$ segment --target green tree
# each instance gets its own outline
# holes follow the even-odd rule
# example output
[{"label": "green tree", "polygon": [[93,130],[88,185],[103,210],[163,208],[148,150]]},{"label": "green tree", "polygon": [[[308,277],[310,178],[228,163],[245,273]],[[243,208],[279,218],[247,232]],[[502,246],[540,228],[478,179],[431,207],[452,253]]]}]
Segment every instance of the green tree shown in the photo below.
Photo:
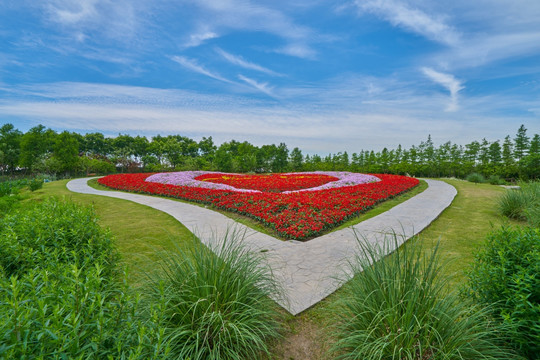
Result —
[{"label": "green tree", "polygon": [[529,137],[527,137],[526,133],[527,129],[525,128],[523,124],[522,124],[518,130],[516,136],[514,140],[515,145],[514,149],[514,153],[515,157],[518,161],[522,159],[523,157],[527,155],[529,148]]},{"label": "green tree", "polygon": [[122,173],[130,168],[133,164],[133,157],[135,153],[134,146],[134,138],[127,134],[119,134],[116,138],[112,139],[112,150],[113,162],[120,165]]},{"label": "green tree", "polygon": [[51,152],[54,145],[54,138],[56,137],[56,133],[50,129],[46,129],[43,125],[39,125],[32,128],[22,136],[20,146],[21,146],[20,159],[20,164],[30,172],[32,172],[35,165],[47,154]]},{"label": "green tree", "polygon": [[532,139],[530,143],[529,154],[540,154],[540,136],[539,134],[535,134]]},{"label": "green tree", "polygon": [[88,133],[84,135],[84,147],[79,148],[86,154],[92,156],[105,156],[109,153],[110,149],[108,149],[108,145],[106,140],[103,134],[98,132],[94,133]]},{"label": "green tree", "polygon": [[301,150],[297,147],[295,147],[291,152],[289,156],[289,166],[292,171],[301,171],[303,166],[303,156]]},{"label": "green tree", "polygon": [[140,161],[143,157],[147,155],[148,153],[149,142],[147,138],[142,136],[136,136],[133,140],[132,146],[133,150],[133,155]]},{"label": "green tree", "polygon": [[500,142],[498,140],[490,144],[489,148],[489,152],[488,154],[490,163],[495,165],[499,165],[502,161],[501,150]]},{"label": "green tree", "polygon": [[507,135],[504,140],[502,148],[502,159],[505,166],[512,166],[514,163],[514,159],[513,155],[514,153],[512,141],[510,140],[510,136]]},{"label": "green tree", "polygon": [[209,138],[203,137],[202,139],[198,144],[199,154],[206,160],[210,162],[213,160],[214,155],[217,148],[213,141],[212,136],[208,137]]},{"label": "green tree", "polygon": [[19,130],[15,129],[12,124],[4,124],[0,129],[0,169],[2,173],[9,171],[10,173],[14,172],[19,161],[20,151],[20,143],[22,134]]},{"label": "green tree", "polygon": [[277,173],[286,171],[287,166],[288,154],[289,152],[285,143],[280,143],[278,147],[277,145],[276,152],[274,158],[272,162],[272,172]]},{"label": "green tree", "polygon": [[218,170],[224,172],[228,172],[232,171],[233,161],[232,162],[232,157],[227,148],[227,143],[224,143],[216,150],[214,158],[214,163]]},{"label": "green tree", "polygon": [[53,157],[58,161],[59,167],[58,171],[72,174],[76,172],[79,161],[79,143],[76,137],[68,132],[64,131],[56,137],[55,143],[53,149]]}]

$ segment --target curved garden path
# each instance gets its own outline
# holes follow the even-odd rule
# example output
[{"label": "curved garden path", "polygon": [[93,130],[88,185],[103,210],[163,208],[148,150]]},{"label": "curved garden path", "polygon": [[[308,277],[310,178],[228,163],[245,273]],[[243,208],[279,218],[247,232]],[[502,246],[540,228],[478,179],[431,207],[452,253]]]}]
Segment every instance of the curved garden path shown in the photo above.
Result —
[{"label": "curved garden path", "polygon": [[[90,177],[69,181],[67,187],[70,191],[87,194],[105,196],[127,200],[146,205],[169,214],[193,231],[203,243],[208,245],[220,238],[232,228],[247,233],[243,243],[252,251],[263,251],[276,277],[283,289],[283,296],[275,299],[278,303],[293,315],[297,314],[317,303],[340,287],[352,275],[346,271],[348,262],[354,260],[358,250],[358,237],[373,244],[382,244],[393,234],[397,234],[398,245],[420,232],[439,216],[441,212],[451,204],[457,192],[454,187],[444,182],[435,180],[425,180],[429,186],[424,192],[394,207],[388,211],[351,227],[324,235],[306,242],[283,241],[244,226],[217,212],[198,206],[159,197],[114,191],[101,191],[90,187],[87,183]],[[395,250],[389,247],[388,252]]]}]

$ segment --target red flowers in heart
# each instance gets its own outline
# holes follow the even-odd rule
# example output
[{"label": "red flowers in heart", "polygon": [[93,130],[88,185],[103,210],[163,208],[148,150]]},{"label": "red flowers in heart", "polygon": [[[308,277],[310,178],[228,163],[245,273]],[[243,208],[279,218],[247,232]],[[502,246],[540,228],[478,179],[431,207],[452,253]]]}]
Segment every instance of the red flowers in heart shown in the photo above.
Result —
[{"label": "red flowers in heart", "polygon": [[419,180],[405,176],[381,174],[374,175],[382,181],[333,188],[286,193],[281,192],[315,187],[334,181],[327,171],[324,175],[313,173],[258,175],[231,175],[220,173],[209,173],[198,176],[197,180],[230,185],[236,188],[258,190],[264,192],[247,192],[187,186],[181,186],[145,181],[151,174],[124,174],[110,175],[98,180],[100,184],[116,189],[141,193],[162,195],[211,205],[220,209],[251,217],[277,232],[280,237],[300,240],[315,237],[372,207],[376,204],[410,189],[418,185]]}]

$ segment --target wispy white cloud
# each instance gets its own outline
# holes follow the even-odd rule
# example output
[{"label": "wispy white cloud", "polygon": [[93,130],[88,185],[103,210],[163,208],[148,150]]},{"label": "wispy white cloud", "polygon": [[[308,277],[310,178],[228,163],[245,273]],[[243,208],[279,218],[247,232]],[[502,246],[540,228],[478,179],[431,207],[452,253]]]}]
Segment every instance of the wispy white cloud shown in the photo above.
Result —
[{"label": "wispy white cloud", "polygon": [[214,39],[220,37],[217,33],[206,28],[197,32],[193,33],[189,35],[189,39],[183,45],[185,48],[196,47],[202,44],[208,40]]},{"label": "wispy white cloud", "polygon": [[445,20],[440,16],[433,15],[419,9],[410,7],[402,1],[392,0],[354,0],[361,13],[365,12],[374,14],[380,17],[394,25],[423,36],[431,40],[450,45],[457,45],[460,39],[459,33],[451,26],[445,23]]},{"label": "wispy white cloud", "polygon": [[[440,108],[449,102],[446,96],[417,92],[409,86],[394,79],[355,78],[348,81],[337,79],[333,82],[287,92],[279,104],[272,100],[255,100],[244,96],[204,95],[188,91],[102,84],[70,83],[39,84],[17,88],[17,94],[2,97],[0,101],[0,116],[8,119],[19,118],[31,126],[39,122],[59,130],[88,131],[101,131],[113,135],[123,131],[135,134],[181,133],[190,136],[212,136],[216,141],[247,140],[258,145],[285,141],[291,147],[299,146],[303,151],[319,153],[345,151],[351,152],[367,149],[380,150],[384,147],[408,146],[420,143],[429,132],[437,144],[450,140],[463,144],[480,138],[501,139],[508,134],[513,134],[522,122],[532,133],[540,133],[536,115],[516,117],[509,116],[504,110],[516,106],[526,109],[537,109],[538,100],[533,98],[526,100],[506,94],[486,97],[467,97],[456,113],[440,112]],[[378,88],[375,94],[365,95],[370,87]],[[303,101],[286,101],[290,97],[304,97]]]},{"label": "wispy white cloud", "polygon": [[215,48],[216,52],[222,56],[225,59],[231,63],[247,69],[253,70],[265,73],[269,75],[276,76],[283,76],[283,74],[280,74],[260,65],[254,63],[246,60],[243,57],[229,53],[220,48]]},{"label": "wispy white cloud", "polygon": [[450,102],[446,109],[448,111],[454,111],[458,110],[458,95],[459,91],[463,89],[462,82],[454,77],[453,75],[439,72],[434,70],[430,68],[425,67],[421,69],[423,73],[427,76],[433,81],[441,85],[447,89],[450,93]]},{"label": "wispy white cloud", "polygon": [[292,43],[280,48],[274,50],[278,53],[286,54],[287,55],[301,58],[310,59],[315,59],[318,53],[310,47],[304,44],[300,43]]},{"label": "wispy white cloud", "polygon": [[210,77],[214,79],[229,83],[233,83],[231,81],[218,74],[207,69],[203,66],[198,64],[198,62],[194,59],[190,59],[186,57],[182,56],[172,56],[171,59],[186,68],[197,73]]},{"label": "wispy white cloud", "polygon": [[[313,55],[316,51],[312,49],[311,44],[316,37],[314,30],[304,25],[299,25],[283,12],[277,9],[264,6],[259,3],[246,0],[228,0],[224,1],[206,0],[201,0],[194,2],[203,12],[200,22],[198,26],[203,27],[211,25],[213,29],[223,29],[225,32],[233,30],[261,31],[278,36],[285,40],[288,44],[281,53],[292,56],[304,58]],[[287,50],[292,43],[297,48],[303,47],[302,51]]]},{"label": "wispy white cloud", "polygon": [[140,26],[140,22],[138,18],[137,11],[145,12],[142,3],[126,0],[119,0],[115,1],[103,0],[81,0],[77,1],[69,0],[44,0],[31,5],[35,6],[39,6],[44,9],[50,25],[55,25],[55,30],[62,32],[70,36],[76,40],[82,42],[89,38],[95,38],[98,34],[107,38],[116,40],[124,43],[131,42],[137,37]]},{"label": "wispy white cloud", "polygon": [[488,64],[500,61],[504,61],[515,58],[534,55],[540,53],[540,25],[537,31],[529,31],[513,33],[495,34],[486,34],[472,35],[458,46],[439,53],[433,56],[432,59],[439,64],[451,68],[464,68],[479,67]]},{"label": "wispy white cloud", "polygon": [[253,79],[244,76],[240,74],[239,73],[238,78],[243,81],[260,91],[271,97],[275,97],[274,93],[273,92],[273,88],[268,85],[268,83],[260,83]]},{"label": "wispy white cloud", "polygon": [[45,3],[54,20],[65,25],[70,25],[84,21],[97,16],[98,12],[96,6],[101,0],[83,0],[75,2],[73,1],[56,0]]}]

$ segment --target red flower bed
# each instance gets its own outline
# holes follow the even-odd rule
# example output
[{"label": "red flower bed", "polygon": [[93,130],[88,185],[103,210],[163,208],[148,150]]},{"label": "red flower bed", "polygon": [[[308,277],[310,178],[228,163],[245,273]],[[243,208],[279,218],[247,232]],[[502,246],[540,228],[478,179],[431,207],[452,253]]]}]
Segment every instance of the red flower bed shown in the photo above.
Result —
[{"label": "red flower bed", "polygon": [[225,184],[239,188],[279,193],[286,191],[293,191],[320,186],[329,182],[339,180],[336,177],[322,174],[279,174],[257,175],[223,174],[219,173],[209,173],[195,177],[195,180],[204,181],[221,184]]},{"label": "red flower bed", "polygon": [[375,175],[382,181],[376,182],[315,191],[306,191],[286,194],[278,193],[250,193],[172,185],[144,181],[152,174],[120,174],[107,176],[98,180],[99,183],[111,188],[128,191],[168,196],[212,205],[218,208],[248,216],[277,231],[280,236],[291,239],[306,239],[314,237],[369,209],[378,203],[408,190],[418,185],[419,181],[413,178],[396,175],[379,174]]}]

